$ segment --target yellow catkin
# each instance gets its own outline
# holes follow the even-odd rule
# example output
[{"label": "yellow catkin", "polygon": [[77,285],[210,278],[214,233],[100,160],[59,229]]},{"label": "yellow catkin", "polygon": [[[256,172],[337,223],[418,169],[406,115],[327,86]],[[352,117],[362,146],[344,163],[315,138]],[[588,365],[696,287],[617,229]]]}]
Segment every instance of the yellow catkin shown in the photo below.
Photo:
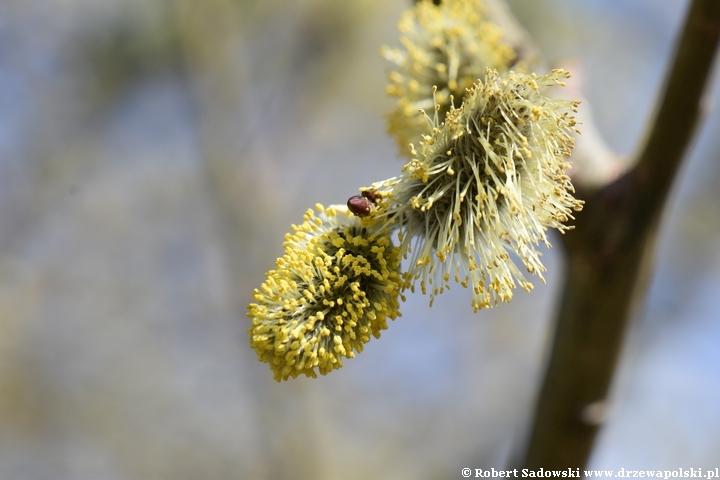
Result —
[{"label": "yellow catkin", "polygon": [[472,286],[474,310],[492,306],[512,298],[512,290],[519,285],[527,291],[533,287],[509,256],[515,254],[527,271],[542,278],[544,267],[536,247],[541,243],[549,247],[545,231],[551,227],[563,232],[571,228],[564,224],[583,204],[572,196],[574,190],[566,171],[571,165],[565,160],[571,153],[576,124],[573,114],[580,102],[549,99],[540,90],[548,86],[561,85],[569,74],[560,69],[541,76],[488,70],[483,79],[471,86],[461,108],[451,108],[441,125],[437,116],[426,118],[434,133],[425,136],[414,156],[404,167],[401,175],[369,187],[384,194],[386,206],[375,214],[376,221],[393,221],[404,231],[401,249],[412,267],[404,275],[404,287],[411,287],[419,278],[423,293],[429,290],[431,297],[448,288],[451,276],[465,286]]},{"label": "yellow catkin", "polygon": [[253,321],[249,329],[250,343],[260,361],[268,363],[277,381],[304,375],[315,378],[318,372],[323,375],[342,366],[342,358],[353,358],[373,336],[377,338],[387,326],[387,320],[400,316],[398,301],[400,286],[400,250],[390,242],[388,231],[371,225],[364,225],[343,206],[324,207],[316,205],[318,213],[308,210],[301,225],[292,227],[294,232],[285,237],[285,253],[277,262],[277,268],[267,273],[265,283],[253,293],[256,302],[249,305],[247,314]]},{"label": "yellow catkin", "polygon": [[433,102],[433,88],[436,87],[436,100],[441,120],[450,109],[452,102],[458,107],[463,100],[467,89],[483,76],[487,67],[504,72],[512,66],[517,70],[523,67],[514,63],[517,56],[513,48],[504,42],[500,28],[485,20],[482,3],[478,0],[445,0],[436,6],[431,1],[423,0],[403,14],[399,23],[403,48],[383,48],[380,53],[396,67],[390,74],[387,93],[398,100],[387,117],[388,131],[395,139],[402,155],[410,155],[409,143],[419,144],[422,134],[431,134],[418,109],[429,111],[436,106]]}]

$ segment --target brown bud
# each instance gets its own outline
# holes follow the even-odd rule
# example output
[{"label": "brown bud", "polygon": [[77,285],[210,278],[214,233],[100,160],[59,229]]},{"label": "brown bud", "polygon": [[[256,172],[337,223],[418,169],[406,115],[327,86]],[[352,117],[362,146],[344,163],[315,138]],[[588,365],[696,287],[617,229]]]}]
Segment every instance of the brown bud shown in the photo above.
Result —
[{"label": "brown bud", "polygon": [[349,198],[347,202],[347,206],[350,211],[356,216],[363,217],[369,215],[374,205],[372,201],[364,196],[357,195]]}]

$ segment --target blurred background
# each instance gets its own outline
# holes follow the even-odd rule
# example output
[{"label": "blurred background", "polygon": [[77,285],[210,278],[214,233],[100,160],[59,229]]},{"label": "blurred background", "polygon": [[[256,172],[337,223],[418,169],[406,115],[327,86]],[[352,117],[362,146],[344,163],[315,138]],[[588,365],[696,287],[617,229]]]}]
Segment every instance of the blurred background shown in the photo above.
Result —
[{"label": "blurred background", "polygon": [[[409,294],[399,319],[340,370],[315,380],[301,378],[278,384],[248,345],[246,310],[252,294],[282,251],[283,234],[315,203],[342,203],[361,186],[395,175],[403,165],[381,119],[392,103],[383,93],[389,64],[377,54],[380,45],[399,45],[396,24],[408,0],[329,1],[165,0],[3,0],[0,4],[0,479],[459,479],[461,468],[501,468],[522,439],[538,382],[563,266],[561,241],[545,255],[547,282],[503,305],[473,315],[469,292],[457,286],[427,307],[428,298]],[[720,114],[714,108],[700,130],[667,209],[649,292],[629,333],[613,391],[611,416],[596,445],[590,466],[600,469],[720,467],[720,217],[717,213],[720,177]],[[644,133],[687,3],[681,0],[509,2],[550,62],[573,56],[582,68],[586,94],[602,133],[619,154],[632,155]]]}]

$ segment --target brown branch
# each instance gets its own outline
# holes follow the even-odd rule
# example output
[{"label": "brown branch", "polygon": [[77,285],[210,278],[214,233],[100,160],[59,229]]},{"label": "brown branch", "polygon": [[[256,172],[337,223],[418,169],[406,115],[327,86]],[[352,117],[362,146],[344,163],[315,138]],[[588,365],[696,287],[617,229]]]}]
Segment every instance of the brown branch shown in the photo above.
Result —
[{"label": "brown branch", "polygon": [[716,0],[694,0],[690,6],[656,115],[635,167],[615,182],[595,192],[579,192],[578,197],[586,199],[586,207],[578,215],[575,229],[564,237],[568,258],[567,276],[559,305],[551,354],[536,407],[532,430],[522,466],[526,468],[562,469],[583,467],[587,462],[595,436],[604,417],[605,404],[634,299],[643,289],[641,278],[652,259],[651,245],[662,209],[675,176],[692,138],[693,132],[702,112],[702,97],[717,48],[720,31],[720,2]]}]

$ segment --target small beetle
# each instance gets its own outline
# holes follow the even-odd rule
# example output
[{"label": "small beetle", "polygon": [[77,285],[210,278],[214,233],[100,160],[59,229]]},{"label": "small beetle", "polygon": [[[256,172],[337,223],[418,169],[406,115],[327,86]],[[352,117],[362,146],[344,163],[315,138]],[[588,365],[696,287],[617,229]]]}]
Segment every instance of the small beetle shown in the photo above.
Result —
[{"label": "small beetle", "polygon": [[349,198],[347,202],[347,206],[350,211],[355,215],[359,217],[364,217],[370,214],[371,211],[375,204],[368,198],[364,196],[357,195]]}]

